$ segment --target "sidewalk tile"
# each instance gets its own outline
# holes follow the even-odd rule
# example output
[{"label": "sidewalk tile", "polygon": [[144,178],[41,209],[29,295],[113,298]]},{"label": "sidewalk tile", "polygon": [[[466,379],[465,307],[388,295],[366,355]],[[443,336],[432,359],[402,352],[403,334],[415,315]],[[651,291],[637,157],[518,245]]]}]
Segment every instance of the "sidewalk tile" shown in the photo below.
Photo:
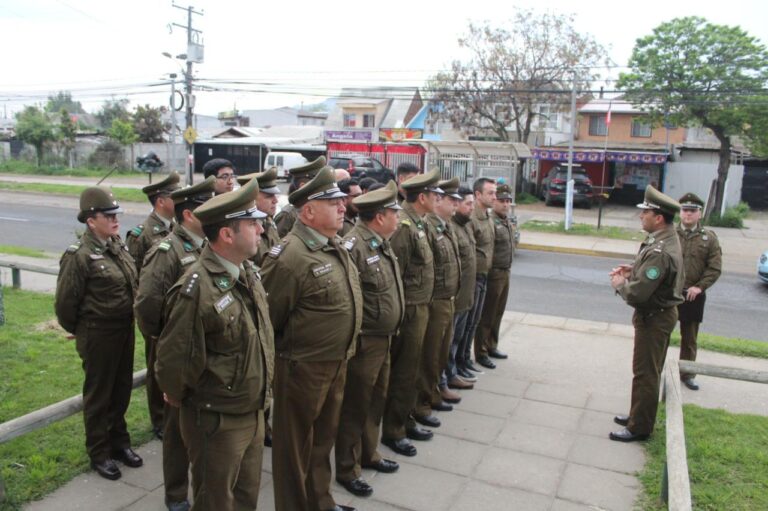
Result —
[{"label": "sidewalk tile", "polygon": [[478,380],[475,384],[475,389],[508,396],[517,397],[522,397],[529,386],[529,382],[521,380],[515,379],[503,371],[486,369],[484,374],[477,375]]},{"label": "sidewalk tile", "polygon": [[607,332],[609,324],[604,322],[592,321],[572,318],[568,318],[565,324],[565,328],[568,330],[590,333],[603,333]]},{"label": "sidewalk tile", "polygon": [[641,490],[640,482],[634,477],[625,474],[569,463],[566,467],[557,495],[563,499],[592,506],[596,506],[600,509],[615,511],[632,511],[634,507],[634,502]]},{"label": "sidewalk tile", "polygon": [[144,464],[138,468],[133,468],[127,467],[118,461],[117,463],[122,473],[122,477],[120,481],[147,490],[152,491],[163,485],[162,466],[162,443],[156,439],[134,450],[142,457]]},{"label": "sidewalk tile", "polygon": [[558,429],[512,421],[508,421],[496,441],[496,445],[513,450],[542,455],[565,460],[576,437],[574,433]]},{"label": "sidewalk tile", "polygon": [[488,450],[476,472],[476,478],[504,487],[520,489],[546,495],[555,496],[565,462],[551,458],[532,454],[528,454],[500,448]]},{"label": "sidewalk tile", "polygon": [[575,407],[583,408],[588,400],[589,393],[582,389],[572,386],[547,384],[545,383],[532,383],[528,388],[524,396],[525,399]]},{"label": "sidewalk tile", "polygon": [[[640,471],[645,464],[645,454],[643,446],[639,443],[623,443],[610,440],[606,432],[605,438],[580,435],[575,440],[568,455],[568,460],[577,464],[633,475]],[[620,429],[619,425],[612,429]]]},{"label": "sidewalk tile", "polygon": [[522,323],[529,326],[539,326],[549,328],[564,328],[568,318],[553,316],[528,313],[525,317]]},{"label": "sidewalk tile", "polygon": [[458,499],[450,509],[452,511],[480,510],[487,511],[507,511],[511,509],[530,511],[549,511],[551,502],[551,497],[512,488],[502,488],[476,481],[471,481],[461,493]]},{"label": "sidewalk tile", "polygon": [[625,337],[634,338],[634,329],[631,324],[631,315],[628,311],[627,320],[627,324],[609,323],[607,333],[613,336]]},{"label": "sidewalk tile", "polygon": [[[615,415],[628,413],[630,402],[629,388],[627,391],[614,394],[592,393],[586,404],[585,408],[589,410],[599,411],[613,414]],[[628,379],[632,376],[629,373]]]},{"label": "sidewalk tile", "polygon": [[24,508],[29,511],[67,511],[100,509],[101,510],[115,510],[124,508],[136,502],[147,494],[145,490],[117,481],[110,481],[99,476],[94,471],[80,475],[42,500],[34,502]]},{"label": "sidewalk tile", "polygon": [[561,429],[568,431],[573,431],[577,429],[579,420],[583,411],[582,409],[534,401],[523,400],[515,410],[512,415],[512,420],[533,424],[546,426]]},{"label": "sidewalk tile", "polygon": [[[374,488],[374,493],[371,497],[365,498],[355,498],[348,504],[358,510],[371,511],[411,511],[411,508],[406,508],[378,501],[377,498],[377,493]],[[275,508],[263,508],[268,511]],[[263,509],[260,506],[259,509]]]},{"label": "sidewalk tile", "polygon": [[609,432],[618,428],[613,419],[616,414],[589,410],[585,410],[578,425],[578,433],[602,438],[606,438]]},{"label": "sidewalk tile", "polygon": [[163,487],[159,487],[150,493],[146,494],[145,496],[129,506],[125,508],[125,511],[144,511],[161,510],[166,508],[165,501],[165,493]]},{"label": "sidewalk tile", "polygon": [[457,410],[502,418],[507,418],[514,410],[518,405],[521,399],[508,396],[503,396],[499,394],[476,389],[465,391],[458,391],[462,396],[462,401],[454,406],[456,411]]},{"label": "sidewalk tile", "polygon": [[[442,425],[433,431],[437,434],[444,435],[477,443],[489,444],[495,440],[505,421],[499,418],[479,415],[458,410],[454,410],[443,420],[441,415]],[[425,442],[415,442],[417,449],[420,449]]]},{"label": "sidewalk tile", "polygon": [[559,499],[555,499],[550,510],[551,511],[601,511],[601,509],[594,506],[581,504],[565,500]]},{"label": "sidewalk tile", "polygon": [[475,442],[471,442],[443,435],[436,435],[432,440],[425,442],[416,442],[418,453],[414,458],[409,458],[410,462],[416,465],[452,473],[463,476],[470,476],[482,459],[486,450],[485,446],[480,446]]},{"label": "sidewalk tile", "polygon": [[[406,463],[402,463],[399,471],[391,477],[377,477],[374,482],[374,492],[373,497],[380,502],[390,504],[414,511],[429,511],[449,509],[451,505],[455,500],[464,484],[465,478],[441,471]],[[364,509],[368,509],[364,499],[354,499]]]}]

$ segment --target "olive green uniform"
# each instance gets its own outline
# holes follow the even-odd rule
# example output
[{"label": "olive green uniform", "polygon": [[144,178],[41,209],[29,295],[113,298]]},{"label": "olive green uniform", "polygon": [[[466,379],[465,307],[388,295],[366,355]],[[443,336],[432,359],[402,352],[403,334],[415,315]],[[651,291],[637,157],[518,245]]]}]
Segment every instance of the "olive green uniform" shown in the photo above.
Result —
[{"label": "olive green uniform", "polygon": [[257,266],[261,266],[266,255],[274,246],[280,243],[280,237],[278,234],[278,229],[273,217],[268,217],[263,220],[263,226],[264,230],[261,236],[261,240],[258,246],[258,253],[251,259]]},{"label": "olive green uniform", "polygon": [[379,433],[387,392],[389,373],[389,354],[390,340],[396,333],[402,320],[405,303],[404,291],[397,261],[388,242],[383,240],[361,221],[344,240],[344,247],[348,250],[359,272],[363,295],[363,321],[356,354],[348,362],[344,396],[335,447],[336,479],[342,481],[351,481],[361,477],[361,466],[377,463],[382,459],[378,451]]},{"label": "olive green uniform", "polygon": [[278,237],[281,238],[285,237],[292,228],[298,218],[298,214],[296,209],[291,203],[282,208],[280,212],[276,215],[274,220],[277,228]]},{"label": "olive green uniform", "polygon": [[215,510],[256,509],[261,473],[264,427],[263,410],[274,367],[273,336],[264,289],[248,261],[244,262],[238,278],[234,278],[209,244],[168,293],[163,330],[159,338],[155,371],[160,386],[171,399],[181,402],[180,426],[191,464],[194,509]]},{"label": "olive green uniform", "polygon": [[343,239],[355,226],[356,222],[356,217],[350,217],[345,214],[342,226],[338,233]]},{"label": "olive green uniform", "polygon": [[[184,227],[176,224],[171,235],[159,242],[146,254],[144,267],[141,273],[135,307],[135,311],[139,328],[145,338],[151,338],[156,349],[156,342],[163,329],[163,309],[167,293],[183,274],[185,269],[197,261],[203,249]],[[187,500],[189,462],[186,448],[181,437],[179,425],[179,409],[166,403],[163,410],[163,470],[166,498],[166,502],[179,502]],[[162,392],[155,379],[155,370],[156,350],[148,355],[147,376],[147,394],[155,393],[160,402],[164,402]]]},{"label": "olive green uniform", "polygon": [[134,259],[136,267],[140,272],[143,267],[143,261],[146,254],[153,245],[166,237],[170,234],[172,225],[176,222],[170,222],[164,221],[154,210],[147,218],[144,223],[137,226],[127,232],[126,237],[126,245],[130,254]]},{"label": "olive green uniform", "polygon": [[683,264],[680,244],[674,226],[669,226],[648,236],[642,244],[633,264],[630,277],[615,291],[635,310],[632,321],[635,329],[633,363],[633,375],[630,417],[627,429],[635,435],[649,435],[653,430],[657,410],[661,372],[664,364],[670,336],[677,320],[677,305],[682,304]]},{"label": "olive green uniform", "polygon": [[112,451],[131,447],[125,419],[125,414],[131,397],[134,347],[133,303],[137,280],[137,273],[133,261],[119,237],[112,237],[105,245],[87,228],[79,242],[69,247],[61,258],[55,300],[55,309],[58,321],[65,330],[75,335],[77,348],[85,375],[83,386],[84,419],[87,451],[91,460],[98,463],[110,458]]},{"label": "olive green uniform", "polygon": [[489,351],[498,349],[500,324],[505,310],[509,292],[510,278],[510,269],[514,255],[514,226],[508,217],[501,217],[495,213],[491,213],[494,230],[493,256],[488,274],[487,289],[482,313],[475,338],[475,354],[476,358],[488,356]]},{"label": "olive green uniform", "polygon": [[[698,225],[693,229],[687,230],[680,224],[676,230],[681,244],[685,277],[683,289],[684,298],[689,287],[700,287],[702,291],[693,302],[685,301],[678,307],[681,337],[680,360],[686,360],[695,361],[697,353],[697,339],[699,326],[703,319],[703,312],[706,299],[706,290],[716,282],[722,272],[722,251],[715,233]],[[683,379],[692,378],[693,374],[680,373]]]},{"label": "olive green uniform", "polygon": [[474,350],[476,354],[482,350],[483,346],[479,344],[475,335],[481,318],[487,292],[488,274],[491,268],[494,247],[495,229],[489,214],[489,210],[477,204],[471,215],[471,228],[475,242],[476,275],[472,309],[467,320],[465,339],[462,343],[465,350],[461,357],[457,355],[457,359],[462,365],[471,358],[470,351],[474,339]]},{"label": "olive green uniform", "polygon": [[428,232],[434,260],[435,277],[434,282],[433,299],[429,306],[429,322],[425,333],[422,350],[421,365],[417,379],[417,402],[414,414],[422,417],[431,415],[431,405],[439,405],[442,401],[439,385],[441,375],[446,366],[453,334],[453,321],[455,309],[455,298],[459,290],[460,278],[460,258],[457,237],[451,224],[445,222],[433,213],[426,215],[426,222],[430,223]]},{"label": "olive green uniform", "polygon": [[288,235],[268,253],[263,265],[264,285],[267,290],[276,348],[273,418],[273,472],[276,510],[281,511],[308,511],[334,508],[335,503],[330,493],[331,472],[330,453],[336,437],[345,381],[347,360],[355,354],[357,336],[361,328],[363,300],[357,270],[348,252],[340,244],[340,238],[328,239],[298,220]]},{"label": "olive green uniform", "polygon": [[390,373],[387,398],[383,420],[382,438],[386,439],[399,440],[406,437],[406,427],[412,427],[411,411],[415,408],[417,392],[416,387],[417,377],[420,366],[423,343],[429,317],[429,307],[434,289],[435,271],[433,255],[430,247],[426,223],[416,211],[411,203],[405,202],[399,214],[400,222],[398,229],[392,237],[390,243],[399,263],[405,294],[405,314],[399,334],[393,339],[390,351]]}]

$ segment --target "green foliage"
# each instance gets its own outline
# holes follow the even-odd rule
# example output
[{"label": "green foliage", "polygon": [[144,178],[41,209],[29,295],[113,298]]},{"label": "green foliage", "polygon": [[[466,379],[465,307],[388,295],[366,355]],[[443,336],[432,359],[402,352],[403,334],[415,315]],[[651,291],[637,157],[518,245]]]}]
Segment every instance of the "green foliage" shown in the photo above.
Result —
[{"label": "green foliage", "polygon": [[36,153],[38,166],[42,165],[43,153],[45,144],[56,140],[56,137],[53,124],[43,111],[34,106],[27,106],[24,110],[17,115],[16,136],[24,142],[34,146]]},{"label": "green foliage", "polygon": [[74,114],[79,114],[86,113],[82,106],[81,102],[73,100],[71,92],[67,91],[60,91],[54,96],[49,96],[44,110],[49,113],[58,113],[63,109]]},{"label": "green foliage", "polygon": [[0,244],[0,254],[16,255],[20,256],[36,258],[44,258],[47,256],[43,251],[35,249],[20,246]]},{"label": "green foliage", "polygon": [[94,152],[89,155],[88,160],[88,165],[93,167],[110,168],[125,168],[125,161],[122,144],[112,139],[108,139],[99,144]]},{"label": "green foliage", "polygon": [[107,130],[111,128],[115,119],[125,122],[130,122],[131,116],[127,109],[128,101],[127,99],[113,99],[105,101],[97,115],[96,116],[102,129]]},{"label": "green foliage", "polygon": [[[768,343],[748,339],[734,338],[726,337],[700,332],[697,339],[697,344],[700,349],[741,356],[764,359],[768,359]],[[670,341],[671,346],[680,346],[680,332],[677,330],[672,333]]]},{"label": "green foliage", "polygon": [[529,220],[522,225],[520,229],[530,231],[555,233],[582,236],[592,236],[616,239],[639,241],[644,238],[644,234],[637,230],[613,226],[603,226],[598,230],[596,226],[580,223],[573,223],[570,230],[566,231],[564,221],[554,222],[535,220]]},{"label": "green foliage", "polygon": [[114,119],[111,126],[107,131],[108,136],[115,141],[125,146],[130,145],[138,141],[139,138],[134,129],[133,125],[129,122],[118,119]]},{"label": "green foliage", "polygon": [[[57,165],[37,167],[33,164],[22,160],[15,160],[11,159],[0,163],[0,173],[4,173],[28,175],[65,176],[94,177],[103,177],[110,169],[105,167],[101,168],[97,167],[84,167],[68,168]],[[130,175],[132,174],[145,176],[140,172],[131,173],[121,172],[120,175]]]},{"label": "green foliage", "polygon": [[717,212],[713,212],[705,221],[705,225],[718,227],[739,228],[739,229],[743,228],[743,221],[748,215],[750,210],[748,204],[741,202],[736,206],[731,208],[727,208],[722,216]]},{"label": "green foliage", "polygon": [[[26,191],[38,193],[45,193],[74,196],[79,196],[83,190],[88,186],[84,185],[54,184],[42,183],[26,183],[8,182],[0,180],[0,189],[5,190],[13,190]],[[140,189],[136,188],[112,187],[112,190],[116,198],[120,201],[139,202],[146,203],[146,195],[142,193]]]},{"label": "green foliage", "polygon": [[156,108],[149,105],[138,105],[133,115],[133,124],[134,130],[138,136],[138,141],[147,143],[160,142],[164,141],[163,135],[165,131],[163,125],[162,118],[163,108]]},{"label": "green foliage", "polygon": [[540,199],[533,195],[527,192],[522,192],[515,196],[515,204],[520,205],[535,204],[540,202]]}]

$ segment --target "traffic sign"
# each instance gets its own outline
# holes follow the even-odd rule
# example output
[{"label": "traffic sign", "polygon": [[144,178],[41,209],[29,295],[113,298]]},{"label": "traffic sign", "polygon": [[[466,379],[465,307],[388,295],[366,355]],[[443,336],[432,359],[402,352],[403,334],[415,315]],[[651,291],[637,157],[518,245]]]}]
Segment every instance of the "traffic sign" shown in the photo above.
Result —
[{"label": "traffic sign", "polygon": [[195,141],[197,137],[197,133],[195,129],[194,128],[190,126],[184,131],[183,136],[184,140],[189,144],[193,144]]}]

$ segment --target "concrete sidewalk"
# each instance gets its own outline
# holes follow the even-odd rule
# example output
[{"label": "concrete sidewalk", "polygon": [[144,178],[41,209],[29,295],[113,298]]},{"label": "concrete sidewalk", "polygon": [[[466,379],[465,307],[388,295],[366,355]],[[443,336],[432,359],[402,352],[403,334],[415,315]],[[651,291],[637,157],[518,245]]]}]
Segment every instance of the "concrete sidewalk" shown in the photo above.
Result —
[{"label": "concrete sidewalk", "polygon": [[[607,433],[617,428],[611,417],[628,410],[631,379],[632,331],[628,325],[601,323],[547,316],[507,312],[503,320],[501,348],[510,354],[509,360],[500,362],[497,369],[481,374],[474,390],[462,392],[463,400],[452,412],[439,414],[443,425],[436,430],[434,440],[416,443],[420,453],[413,459],[396,455],[382,445],[383,456],[397,460],[402,465],[398,474],[363,473],[374,488],[374,494],[368,499],[355,498],[334,483],[336,502],[369,511],[500,510],[519,509],[528,511],[631,510],[642,488],[635,475],[645,464],[644,448],[639,444],[624,444],[610,441]],[[154,441],[138,449],[146,463],[141,469],[124,468],[121,481],[109,482],[91,472],[83,474],[43,500],[25,507],[33,511],[102,510],[161,511],[163,507],[160,442]],[[733,412],[768,414],[768,396],[760,385],[699,376],[702,390],[696,393],[683,388],[685,402],[726,409]],[[768,361],[701,352],[699,361],[768,371]],[[273,509],[270,449],[266,449],[259,509]],[[677,357],[677,349],[671,349],[670,356]]]}]

